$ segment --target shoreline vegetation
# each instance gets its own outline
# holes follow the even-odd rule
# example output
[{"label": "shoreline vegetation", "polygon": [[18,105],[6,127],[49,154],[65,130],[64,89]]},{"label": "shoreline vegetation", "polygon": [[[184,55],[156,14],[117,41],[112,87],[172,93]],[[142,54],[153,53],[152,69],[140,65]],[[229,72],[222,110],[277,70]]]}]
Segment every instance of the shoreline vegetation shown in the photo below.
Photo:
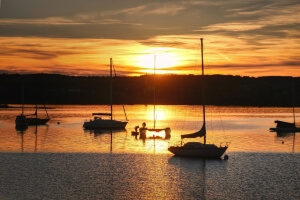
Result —
[{"label": "shoreline vegetation", "polygon": [[[105,76],[72,76],[53,74],[29,74],[25,75],[15,74],[0,74],[0,108],[10,108],[9,104],[22,104],[22,92],[24,104],[80,104],[84,105],[101,104],[109,104],[109,77]],[[300,91],[300,77],[274,76],[260,77],[256,77],[224,75],[205,75],[205,102],[207,105],[232,106],[256,106],[285,107],[300,106],[300,93],[295,91]],[[202,80],[200,75],[156,75],[156,96],[155,98],[156,104],[167,105],[202,105],[202,97],[201,84]],[[113,82],[113,98],[115,104],[153,104],[154,75],[143,75],[134,77],[114,77]]]}]

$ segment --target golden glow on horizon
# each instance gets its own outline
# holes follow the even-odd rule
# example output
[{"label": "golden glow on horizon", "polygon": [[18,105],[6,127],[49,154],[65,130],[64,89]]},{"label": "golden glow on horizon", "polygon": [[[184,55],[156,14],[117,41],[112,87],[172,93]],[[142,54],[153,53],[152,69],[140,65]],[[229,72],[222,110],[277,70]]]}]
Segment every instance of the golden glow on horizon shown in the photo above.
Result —
[{"label": "golden glow on horizon", "polygon": [[[154,70],[154,57],[156,57],[156,74],[200,74],[201,71],[199,67],[201,63],[199,43],[199,38],[193,36],[176,39],[178,45],[170,47],[168,45],[175,40],[174,36],[160,36],[152,39],[145,43],[129,40],[76,39],[25,37],[0,37],[0,44],[3,53],[0,56],[0,72],[5,73],[54,73],[70,75],[92,75],[90,76],[108,75],[109,58],[113,58],[114,63],[116,67],[117,75],[128,76],[137,76],[145,74],[153,74]],[[289,76],[300,76],[299,66],[295,65],[288,66],[288,59],[296,63],[297,60],[292,50],[281,51],[281,49],[289,49],[298,46],[292,42],[277,41],[270,40],[260,42],[267,46],[265,49],[255,49],[255,47],[247,44],[241,39],[215,35],[205,39],[204,48],[204,54],[205,74],[217,74],[249,76],[266,76],[270,75]],[[278,48],[268,48],[269,43]]]}]

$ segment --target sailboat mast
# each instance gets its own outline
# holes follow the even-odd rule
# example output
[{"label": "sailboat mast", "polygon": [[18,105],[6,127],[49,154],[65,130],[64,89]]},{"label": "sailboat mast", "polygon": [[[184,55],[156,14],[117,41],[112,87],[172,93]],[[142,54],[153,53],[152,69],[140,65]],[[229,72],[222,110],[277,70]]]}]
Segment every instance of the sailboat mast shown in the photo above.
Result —
[{"label": "sailboat mast", "polygon": [[293,76],[292,79],[292,102],[293,106],[292,104],[293,108],[293,119],[294,121],[293,122],[295,126],[296,123],[295,116],[295,112],[294,97],[294,85]]},{"label": "sailboat mast", "polygon": [[111,112],[110,110],[111,117],[111,121],[113,117],[112,114],[113,116],[112,100],[112,66],[113,62],[111,57],[110,59],[110,108]]},{"label": "sailboat mast", "polygon": [[156,57],[154,54],[154,129],[156,125],[156,115],[155,117],[156,113],[156,105],[155,107],[156,103],[156,95],[155,97],[156,90],[155,92],[156,88]]},{"label": "sailboat mast", "polygon": [[36,102],[35,112],[35,116],[37,119],[38,106]]},{"label": "sailboat mast", "polygon": [[[205,117],[205,105],[204,90],[204,66],[203,51],[203,38],[200,38],[201,46],[201,58],[202,74],[202,96],[203,112],[203,126],[207,125],[206,124]],[[206,133],[204,136],[204,144],[206,144]]]},{"label": "sailboat mast", "polygon": [[[38,110],[38,105],[37,94],[38,90],[37,92],[37,87],[35,87],[35,95],[36,99],[35,112],[35,117],[37,120]],[[37,84],[37,74],[35,77],[35,81]]]},{"label": "sailboat mast", "polygon": [[22,76],[22,94],[21,92],[22,100],[22,114],[21,114],[23,117],[24,113],[24,81]]}]

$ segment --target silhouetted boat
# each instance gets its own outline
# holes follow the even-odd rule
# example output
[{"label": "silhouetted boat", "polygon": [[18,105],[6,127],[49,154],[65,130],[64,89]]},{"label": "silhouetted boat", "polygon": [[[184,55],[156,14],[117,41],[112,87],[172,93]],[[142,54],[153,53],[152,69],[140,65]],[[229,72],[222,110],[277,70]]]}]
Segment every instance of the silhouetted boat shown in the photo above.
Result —
[{"label": "silhouetted boat", "polygon": [[270,131],[279,132],[300,132],[300,127],[297,127],[294,121],[292,124],[291,122],[287,122],[278,120],[273,121],[277,124],[275,128],[270,128]]},{"label": "silhouetted boat", "polygon": [[[92,119],[89,121],[84,122],[83,127],[83,128],[88,129],[125,129],[126,126],[128,122],[126,121],[122,121],[114,120],[113,117],[113,113],[112,94],[112,67],[113,65],[112,58],[110,58],[110,113],[93,113],[94,119]],[[108,119],[102,119],[103,116],[107,116],[111,118]]]},{"label": "silhouetted boat", "polygon": [[36,104],[35,109],[35,113],[33,114],[28,115],[24,115],[24,87],[22,83],[22,110],[21,115],[17,116],[15,120],[16,127],[19,129],[23,127],[29,126],[32,125],[45,125],[50,119],[47,112],[46,106],[44,104],[44,108],[46,113],[46,118],[42,118],[38,117],[38,104]]},{"label": "silhouetted boat", "polygon": [[204,143],[196,142],[190,142],[184,143],[182,139],[180,143],[173,145],[169,146],[168,150],[177,156],[189,156],[193,157],[214,158],[219,158],[224,154],[227,149],[229,145],[229,142],[224,143],[223,147],[221,142],[220,146],[218,146],[214,144],[206,144],[206,129],[205,112],[204,91],[204,78],[203,45],[203,38],[200,39],[201,43],[201,47],[202,69],[202,90],[203,112],[203,121],[202,128],[198,131],[194,133],[183,135],[182,134],[181,139],[187,138],[205,137],[204,138]]},{"label": "silhouetted boat", "polygon": [[31,115],[27,115],[25,116],[30,116],[32,117],[27,117],[26,119],[29,126],[32,125],[44,125],[50,120],[45,104],[44,107],[46,114],[46,118],[42,118],[38,117],[38,107],[36,103],[36,106],[35,113]]},{"label": "silhouetted boat", "polygon": [[293,122],[288,122],[277,120],[273,121],[276,123],[276,127],[275,128],[271,128],[269,129],[270,131],[279,132],[300,132],[300,127],[297,127],[296,124],[295,108],[294,105],[294,85],[292,81],[292,90],[293,98],[292,96],[293,102]]},{"label": "silhouetted boat", "polygon": [[[38,117],[37,111],[37,107],[35,113],[31,115],[24,115],[23,109],[22,107],[22,111],[21,115],[17,116],[15,120],[16,126],[20,128],[21,127],[35,125],[45,125],[50,119],[47,112],[46,110],[47,116],[46,118],[42,118]],[[29,116],[35,116],[33,117],[27,117]]]}]

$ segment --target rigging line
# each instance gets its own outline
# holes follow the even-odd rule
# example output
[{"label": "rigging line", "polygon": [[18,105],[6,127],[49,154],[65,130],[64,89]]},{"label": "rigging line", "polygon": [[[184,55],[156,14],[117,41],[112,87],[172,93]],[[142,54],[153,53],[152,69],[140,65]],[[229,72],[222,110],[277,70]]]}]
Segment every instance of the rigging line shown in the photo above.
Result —
[{"label": "rigging line", "polygon": [[295,110],[294,95],[294,81],[292,76],[292,100],[293,114],[293,118],[294,126],[296,122],[295,117]]},{"label": "rigging line", "polygon": [[112,65],[114,73],[114,77],[118,76],[116,74],[116,72],[114,62]]},{"label": "rigging line", "polygon": [[[126,120],[127,121],[129,121],[127,117],[127,116],[124,104],[122,106]],[[117,77],[114,63],[112,65],[114,73],[114,76]]]},{"label": "rigging line", "polygon": [[128,121],[127,115],[126,112],[124,105],[122,105],[125,116],[126,120]]}]

